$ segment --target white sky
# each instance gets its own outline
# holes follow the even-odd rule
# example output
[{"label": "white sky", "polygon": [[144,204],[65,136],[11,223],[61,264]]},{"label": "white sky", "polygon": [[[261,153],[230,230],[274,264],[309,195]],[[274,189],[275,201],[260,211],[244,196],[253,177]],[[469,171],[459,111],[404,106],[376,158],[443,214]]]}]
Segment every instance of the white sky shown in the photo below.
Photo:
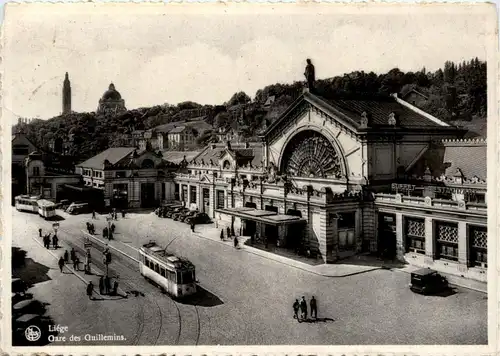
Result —
[{"label": "white sky", "polygon": [[4,115],[15,121],[18,116],[48,118],[60,114],[62,105],[61,91],[65,71],[69,72],[72,88],[73,111],[94,111],[100,98],[111,81],[122,95],[128,109],[190,100],[205,104],[220,104],[229,99],[234,92],[243,90],[253,98],[257,89],[278,82],[289,83],[303,78],[306,57],[311,58],[316,67],[317,78],[326,78],[356,70],[384,72],[397,66],[404,71],[421,69],[436,70],[447,60],[459,61],[476,57],[487,59],[487,40],[491,45],[496,19],[493,5],[386,6],[308,5],[244,5],[240,6],[214,5],[178,5],[170,6],[147,4],[96,5],[92,4],[8,4],[4,22]]}]

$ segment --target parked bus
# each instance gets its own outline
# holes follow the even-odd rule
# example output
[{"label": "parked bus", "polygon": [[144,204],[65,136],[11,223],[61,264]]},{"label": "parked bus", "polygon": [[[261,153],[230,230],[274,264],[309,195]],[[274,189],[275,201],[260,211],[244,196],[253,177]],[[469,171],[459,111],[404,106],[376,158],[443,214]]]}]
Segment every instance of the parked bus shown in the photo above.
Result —
[{"label": "parked bus", "polygon": [[38,214],[44,218],[46,219],[49,218],[54,217],[56,214],[56,204],[50,201],[43,199],[41,199],[37,201],[38,207]]},{"label": "parked bus", "polygon": [[196,293],[195,267],[190,261],[178,257],[165,251],[165,249],[157,245],[156,242],[152,241],[143,245],[139,250],[140,259],[139,266],[141,275],[155,283],[167,293],[176,298],[181,298]]},{"label": "parked bus", "polygon": [[15,206],[16,210],[21,211],[31,212],[34,213],[38,213],[38,205],[37,200],[38,202],[39,198],[40,197],[36,196],[21,195],[16,197],[15,198]]}]

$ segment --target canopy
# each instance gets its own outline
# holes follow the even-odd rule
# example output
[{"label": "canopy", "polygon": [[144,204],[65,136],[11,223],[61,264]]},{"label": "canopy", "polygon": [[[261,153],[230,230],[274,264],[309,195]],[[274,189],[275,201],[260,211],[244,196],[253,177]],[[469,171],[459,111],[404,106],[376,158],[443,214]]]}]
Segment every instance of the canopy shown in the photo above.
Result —
[{"label": "canopy", "polygon": [[276,226],[281,225],[293,224],[298,223],[303,223],[307,222],[307,220],[297,216],[279,214],[273,211],[264,210],[251,208],[247,207],[241,207],[237,208],[216,209],[215,212],[226,214],[244,219],[263,223]]}]

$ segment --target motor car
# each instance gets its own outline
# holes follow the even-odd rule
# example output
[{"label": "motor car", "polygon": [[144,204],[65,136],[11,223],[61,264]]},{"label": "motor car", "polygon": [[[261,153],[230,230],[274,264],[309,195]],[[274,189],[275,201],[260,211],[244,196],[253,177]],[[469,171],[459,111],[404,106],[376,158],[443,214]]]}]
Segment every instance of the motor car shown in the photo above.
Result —
[{"label": "motor car", "polygon": [[167,211],[166,216],[168,218],[172,218],[172,215],[178,213],[183,209],[185,208],[180,207],[176,207],[172,209]]},{"label": "motor car", "polygon": [[192,216],[187,217],[185,220],[186,223],[190,224],[194,221],[195,224],[206,224],[211,222],[211,220],[209,216],[206,213],[198,212]]},{"label": "motor car", "polygon": [[75,215],[88,213],[90,212],[90,208],[88,204],[89,203],[71,203],[71,205],[67,208],[66,212],[72,215]]},{"label": "motor car", "polygon": [[197,212],[198,211],[187,211],[180,215],[179,219],[178,220],[182,222],[186,222],[187,219],[194,216]]},{"label": "motor car", "polygon": [[439,274],[438,272],[431,269],[422,268],[415,271],[411,273],[411,281],[409,285],[410,288],[413,292],[426,295],[438,293],[447,290],[449,287],[447,279]]},{"label": "motor car", "polygon": [[179,221],[180,217],[182,216],[189,211],[187,208],[181,208],[180,210],[175,213],[172,214],[172,219],[176,221]]}]

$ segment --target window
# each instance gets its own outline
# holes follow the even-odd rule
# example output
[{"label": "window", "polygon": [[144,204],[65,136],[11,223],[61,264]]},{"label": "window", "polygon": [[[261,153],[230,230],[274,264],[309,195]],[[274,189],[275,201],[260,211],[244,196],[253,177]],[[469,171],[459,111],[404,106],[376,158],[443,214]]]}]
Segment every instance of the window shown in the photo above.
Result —
[{"label": "window", "polygon": [[192,271],[184,271],[182,274],[182,283],[185,284],[193,283],[194,281],[193,275]]},{"label": "window", "polygon": [[159,273],[159,265],[156,263],[155,262],[154,269],[156,273]]},{"label": "window", "polygon": [[40,174],[40,168],[38,167],[33,167],[33,175],[35,176],[39,176]]},{"label": "window", "polygon": [[472,203],[477,203],[484,204],[485,202],[485,193],[475,192],[467,192],[465,198],[466,201]]},{"label": "window", "polygon": [[425,219],[410,218],[406,218],[406,236],[407,250],[421,254],[425,254]]},{"label": "window", "polygon": [[487,267],[487,228],[480,226],[474,226],[470,225],[469,228],[469,235],[471,246],[470,255],[471,264],[478,266]]},{"label": "window", "polygon": [[230,169],[231,167],[231,165],[229,161],[227,160],[225,160],[223,164],[223,169]]},{"label": "window", "polygon": [[180,271],[178,271],[176,272],[177,284],[183,284],[182,275]]},{"label": "window", "polygon": [[175,272],[171,271],[167,271],[168,279],[173,282],[175,283],[176,281],[176,276]]},{"label": "window", "polygon": [[116,174],[116,178],[125,178],[126,176],[126,171],[117,171]]},{"label": "window", "polygon": [[456,223],[437,222],[436,225],[437,251],[436,256],[440,258],[457,261],[458,259],[458,227]]},{"label": "window", "polygon": [[187,185],[182,185],[182,194],[181,199],[182,201],[186,201],[187,199],[187,195],[188,189]]},{"label": "window", "polygon": [[180,188],[179,184],[176,183],[175,185],[174,196],[174,200],[178,201],[180,200],[179,193],[180,192]]},{"label": "window", "polygon": [[270,211],[278,213],[278,207],[270,205],[266,205],[265,208],[266,211]]},{"label": "window", "polygon": [[196,192],[197,194],[197,187],[195,186],[191,186],[190,189],[190,203],[196,203],[197,199]]},{"label": "window", "polygon": [[28,145],[17,145],[13,147],[12,152],[13,155],[28,155],[29,153],[29,149]]},{"label": "window", "polygon": [[141,168],[144,169],[150,169],[154,168],[154,162],[152,160],[148,159],[144,159],[141,165]]},{"label": "window", "polygon": [[166,272],[165,268],[160,267],[160,273],[162,277],[166,277]]},{"label": "window", "polygon": [[337,220],[338,238],[339,240],[338,247],[340,251],[351,250],[355,248],[355,215],[354,211],[349,213],[339,213],[339,219]]},{"label": "window", "polygon": [[223,190],[217,190],[217,209],[224,209],[225,205],[225,195]]}]

